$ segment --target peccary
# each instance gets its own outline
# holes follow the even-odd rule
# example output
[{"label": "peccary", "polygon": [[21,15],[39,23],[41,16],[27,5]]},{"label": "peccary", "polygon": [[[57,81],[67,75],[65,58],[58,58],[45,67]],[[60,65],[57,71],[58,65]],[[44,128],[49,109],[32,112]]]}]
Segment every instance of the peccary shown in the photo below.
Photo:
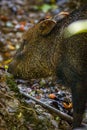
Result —
[{"label": "peccary", "polygon": [[62,19],[57,21],[56,17],[53,19],[49,19],[42,21],[31,28],[23,35],[23,41],[20,48],[17,52],[12,62],[9,66],[9,70],[7,70],[15,75],[13,76],[15,76],[26,79],[33,78],[39,78],[57,74],[58,78],[62,79],[64,83],[71,87],[73,104],[74,111],[73,115],[74,119],[73,126],[75,128],[80,126],[82,121],[82,117],[85,109],[85,105],[87,100],[87,33],[80,33],[76,35],[66,38],[64,36],[64,31],[67,26],[71,23],[78,20],[87,19],[87,6],[84,7],[79,9],[73,12],[68,16]]}]

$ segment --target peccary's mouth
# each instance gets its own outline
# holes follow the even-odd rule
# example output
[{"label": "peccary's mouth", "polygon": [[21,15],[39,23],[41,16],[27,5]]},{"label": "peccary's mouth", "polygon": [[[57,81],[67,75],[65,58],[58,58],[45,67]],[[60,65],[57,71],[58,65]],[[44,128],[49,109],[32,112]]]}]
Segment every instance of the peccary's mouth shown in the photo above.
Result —
[{"label": "peccary's mouth", "polygon": [[17,63],[14,59],[9,65],[8,72],[12,74],[15,74],[15,72],[17,65]]}]

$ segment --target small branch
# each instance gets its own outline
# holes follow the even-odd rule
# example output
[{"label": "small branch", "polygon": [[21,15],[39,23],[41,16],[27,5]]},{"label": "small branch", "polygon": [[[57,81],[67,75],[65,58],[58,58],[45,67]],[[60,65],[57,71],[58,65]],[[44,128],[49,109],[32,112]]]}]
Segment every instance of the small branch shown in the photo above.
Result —
[{"label": "small branch", "polygon": [[58,114],[58,115],[60,118],[65,120],[69,122],[70,123],[74,122],[73,121],[73,118],[70,116],[60,111],[55,108],[51,107],[51,106],[46,104],[39,100],[31,96],[30,95],[23,92],[20,93],[26,97],[31,99],[45,108],[57,114]]}]

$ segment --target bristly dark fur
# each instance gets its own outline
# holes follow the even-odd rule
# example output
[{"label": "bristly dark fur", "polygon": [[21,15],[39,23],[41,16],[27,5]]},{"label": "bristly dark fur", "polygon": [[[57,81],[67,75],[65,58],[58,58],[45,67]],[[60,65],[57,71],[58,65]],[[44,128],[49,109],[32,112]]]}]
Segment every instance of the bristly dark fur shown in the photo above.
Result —
[{"label": "bristly dark fur", "polygon": [[74,119],[73,126],[75,128],[80,126],[82,121],[82,117],[85,109],[85,105],[87,100],[87,33],[83,33],[75,35],[69,38],[64,38],[64,31],[67,26],[73,22],[80,20],[87,19],[87,4],[86,6],[74,11],[68,16],[60,21],[49,20],[41,21],[43,22],[37,24],[31,28],[24,34],[23,39],[23,43],[22,43],[20,48],[16,54],[12,62],[9,66],[9,72],[13,73],[15,75],[14,76],[26,79],[33,78],[38,78],[45,77],[57,74],[58,78],[62,79],[64,83],[71,87],[73,104],[74,111],[73,115]]}]

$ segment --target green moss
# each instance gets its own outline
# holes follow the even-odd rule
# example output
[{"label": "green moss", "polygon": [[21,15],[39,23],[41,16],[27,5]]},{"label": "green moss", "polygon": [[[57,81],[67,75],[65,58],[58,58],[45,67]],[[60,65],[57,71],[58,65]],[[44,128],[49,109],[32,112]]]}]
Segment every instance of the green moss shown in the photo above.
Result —
[{"label": "green moss", "polygon": [[8,86],[11,90],[15,92],[19,92],[19,88],[18,90],[17,85],[13,77],[10,77],[6,76],[6,82]]},{"label": "green moss", "polygon": [[14,91],[15,93],[15,95],[16,97],[21,99],[22,97],[23,99],[23,95],[20,93],[16,83],[13,77],[6,76],[6,82],[11,91]]}]

